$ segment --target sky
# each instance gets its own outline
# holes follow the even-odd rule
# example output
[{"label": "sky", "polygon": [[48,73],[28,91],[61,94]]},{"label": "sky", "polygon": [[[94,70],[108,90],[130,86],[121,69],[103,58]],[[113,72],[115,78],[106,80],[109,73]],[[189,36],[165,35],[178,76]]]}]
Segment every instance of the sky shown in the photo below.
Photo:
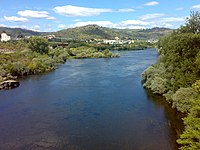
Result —
[{"label": "sky", "polygon": [[124,29],[143,29],[157,27],[163,27],[175,29],[184,24],[185,22],[185,18],[189,16],[191,11],[200,11],[200,0],[133,0],[0,0],[0,26],[9,27],[18,27],[31,30],[38,31],[46,32],[57,31],[63,29],[69,28],[78,27],[90,24],[95,24],[106,27]]}]

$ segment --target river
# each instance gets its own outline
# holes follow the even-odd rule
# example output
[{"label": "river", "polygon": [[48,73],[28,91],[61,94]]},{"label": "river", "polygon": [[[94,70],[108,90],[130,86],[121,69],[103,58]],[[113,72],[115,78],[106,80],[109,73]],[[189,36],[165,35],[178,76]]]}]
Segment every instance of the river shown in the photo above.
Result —
[{"label": "river", "polygon": [[137,51],[120,51],[121,58],[105,59],[90,59],[68,60],[65,64],[58,67],[55,71],[39,75],[29,76],[19,80],[21,84],[18,88],[10,90],[0,91],[0,149],[5,150],[41,150],[45,149],[56,150],[173,150],[177,149],[176,141],[182,122],[177,112],[171,108],[163,99],[162,97],[156,96],[146,91],[141,84],[141,73],[150,65],[156,62],[157,54],[155,49],[148,49]]}]

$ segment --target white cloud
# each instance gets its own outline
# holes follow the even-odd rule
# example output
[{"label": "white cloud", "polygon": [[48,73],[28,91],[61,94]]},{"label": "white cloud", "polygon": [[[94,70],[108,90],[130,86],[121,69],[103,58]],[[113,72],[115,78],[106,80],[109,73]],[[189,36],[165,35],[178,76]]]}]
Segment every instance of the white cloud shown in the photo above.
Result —
[{"label": "white cloud", "polygon": [[6,25],[2,24],[0,24],[0,27],[6,27]]},{"label": "white cloud", "polygon": [[166,22],[164,23],[175,22],[185,22],[185,19],[180,17],[167,17],[169,18],[164,18],[160,19],[160,22]]},{"label": "white cloud", "polygon": [[185,8],[180,7],[175,9],[178,11],[180,11],[184,9]]},{"label": "white cloud", "polygon": [[114,24],[110,21],[89,21],[85,22],[78,22],[73,25],[73,27],[78,27],[82,26],[95,24],[100,26],[109,27],[110,27]]},{"label": "white cloud", "polygon": [[59,24],[58,27],[59,29],[63,29],[67,28],[67,25],[63,24]]},{"label": "white cloud", "polygon": [[9,16],[4,16],[4,18],[6,21],[15,22],[25,22],[29,20],[26,18],[21,17],[11,16],[7,17]]},{"label": "white cloud", "polygon": [[118,12],[132,12],[136,10],[130,8],[126,8],[124,9],[119,9]]},{"label": "white cloud", "polygon": [[125,28],[134,29],[144,29],[146,25],[150,25],[148,24],[150,23],[138,20],[124,20],[126,21],[117,22],[119,23],[114,23],[110,21],[92,21],[82,22],[78,22],[74,24],[67,26],[63,24],[60,24],[59,26],[60,28],[75,27],[79,27],[89,25],[95,24],[100,26],[112,28],[127,29]]},{"label": "white cloud", "polygon": [[45,19],[51,20],[55,20],[56,18],[52,16],[50,16]]},{"label": "white cloud", "polygon": [[191,7],[194,9],[200,9],[200,5],[195,5]]},{"label": "white cloud", "polygon": [[34,25],[30,26],[22,25],[10,25],[12,26],[7,26],[5,27],[14,28],[20,28],[34,31],[40,32],[41,30],[39,29],[41,29],[40,25]]},{"label": "white cloud", "polygon": [[80,16],[78,17],[94,16],[100,15],[101,13],[118,12],[132,12],[135,10],[131,8],[118,9],[118,10],[109,9],[99,8],[93,8],[83,7],[77,6],[67,5],[65,6],[58,6],[54,8],[53,7],[54,12],[59,13],[57,14],[63,15],[69,17],[75,17]]},{"label": "white cloud", "polygon": [[[174,28],[176,28],[180,26],[180,24],[184,22],[185,21],[183,17],[182,18],[180,17],[174,17],[162,18],[160,17],[165,15],[164,14],[160,15],[152,15],[155,17],[159,17],[159,18],[146,21],[142,20],[128,20],[122,21],[118,23],[114,23],[111,25],[109,25],[115,28],[126,29],[126,28],[131,29],[142,29],[156,27]],[[147,19],[146,17],[145,19]]]},{"label": "white cloud", "polygon": [[80,19],[74,19],[73,22],[80,22],[82,20]]},{"label": "white cloud", "polygon": [[50,14],[46,11],[37,11],[29,10],[25,10],[23,11],[18,11],[18,15],[23,16],[21,17],[33,18],[42,19],[43,18],[53,20],[51,19],[55,19],[55,18],[48,15]]},{"label": "white cloud", "polygon": [[152,24],[152,27],[160,27],[169,28],[173,28],[175,26],[173,24],[167,23],[158,23],[154,22],[156,23]]},{"label": "white cloud", "polygon": [[147,26],[151,24],[148,22],[147,22],[140,20],[124,20],[126,21],[122,21],[118,23],[111,25],[115,28],[124,29],[143,29],[147,27]]},{"label": "white cloud", "polygon": [[155,13],[153,14],[147,14],[140,17],[142,20],[146,20],[159,18],[165,16],[165,14],[159,13]]},{"label": "white cloud", "polygon": [[149,25],[149,22],[147,22],[140,20],[125,20],[127,21],[123,21],[122,20],[121,25],[126,26],[134,25],[145,26]]},{"label": "white cloud", "polygon": [[[176,28],[180,26],[180,23],[184,22],[184,18],[169,17],[167,18],[160,18],[148,21],[138,20],[126,20],[114,23],[110,21],[91,21],[81,22],[77,22],[74,24],[69,25],[69,26],[62,24],[59,25],[60,29],[61,28],[78,27],[87,25],[96,24],[100,26],[113,28],[126,29],[143,29],[155,27],[175,28]],[[161,15],[159,15],[157,16],[161,17]],[[162,15],[163,17],[164,15],[164,14]]]},{"label": "white cloud", "polygon": [[147,6],[154,6],[159,4],[160,3],[156,1],[152,1],[145,4]]},{"label": "white cloud", "polygon": [[153,27],[158,27],[173,28],[178,28],[181,24],[185,22],[185,21],[184,17],[170,17],[166,18],[161,18],[157,20],[151,21],[150,23],[152,28]]},{"label": "white cloud", "polygon": [[86,16],[93,16],[100,15],[102,13],[109,12],[113,12],[113,10],[111,9],[107,9],[91,8],[83,7],[68,5],[64,6],[59,6],[54,8],[53,10],[57,13],[61,15],[68,16],[68,17],[83,16],[81,17]]},{"label": "white cloud", "polygon": [[130,25],[124,26],[121,24],[114,24],[113,26],[114,28],[123,29],[144,29],[147,27],[136,25]]},{"label": "white cloud", "polygon": [[27,29],[38,32],[42,31],[41,30],[41,29],[40,25],[35,25],[28,28],[27,26]]},{"label": "white cloud", "polygon": [[39,25],[35,25],[34,28],[36,29],[40,29],[40,26]]}]

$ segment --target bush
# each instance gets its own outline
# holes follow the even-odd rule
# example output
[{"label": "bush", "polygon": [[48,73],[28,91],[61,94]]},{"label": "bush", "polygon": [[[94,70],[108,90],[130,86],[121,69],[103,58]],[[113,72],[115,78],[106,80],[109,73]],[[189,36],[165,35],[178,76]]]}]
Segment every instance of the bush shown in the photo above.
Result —
[{"label": "bush", "polygon": [[155,77],[151,84],[151,89],[154,93],[159,94],[164,94],[166,92],[166,88],[167,80],[160,77]]},{"label": "bush", "polygon": [[192,87],[196,92],[200,94],[200,80],[197,80],[192,86]]},{"label": "bush", "polygon": [[166,71],[164,66],[163,63],[159,63],[149,67],[142,73],[142,78],[143,86],[146,88],[151,89],[154,93],[159,94],[164,94],[168,91],[167,86],[168,88],[168,83],[166,77]]},{"label": "bush", "polygon": [[149,66],[142,74],[142,81],[144,84],[143,85],[144,87],[148,87],[149,85],[149,84],[145,82],[149,81],[147,80],[150,79],[155,73],[154,74],[155,70],[154,66]]},{"label": "bush", "polygon": [[197,93],[193,90],[195,89],[189,88],[181,88],[177,91],[176,92],[176,93],[172,95],[172,107],[177,108],[178,111],[185,112],[183,113],[189,112],[190,108],[191,109],[193,98],[194,100],[197,96]]},{"label": "bush", "polygon": [[184,150],[199,150],[200,148],[200,98],[199,98],[192,103],[193,106],[191,110],[190,111],[189,115],[185,118],[184,119],[184,123],[186,127],[184,132],[183,133],[177,141],[177,143],[181,145],[182,147],[179,149]]},{"label": "bush", "polygon": [[48,43],[47,39],[40,37],[31,37],[29,40],[29,47],[32,51],[42,54],[47,54],[49,50]]}]

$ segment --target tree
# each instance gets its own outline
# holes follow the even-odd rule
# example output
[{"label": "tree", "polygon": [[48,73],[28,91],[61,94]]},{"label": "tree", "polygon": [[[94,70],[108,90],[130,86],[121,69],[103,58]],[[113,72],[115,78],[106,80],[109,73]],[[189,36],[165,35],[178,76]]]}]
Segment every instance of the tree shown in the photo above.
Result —
[{"label": "tree", "polygon": [[47,54],[49,50],[48,43],[47,39],[40,37],[31,37],[29,40],[29,47],[32,51],[42,54]]},{"label": "tree", "polygon": [[192,11],[190,15],[190,17],[186,18],[186,25],[181,27],[178,31],[182,33],[193,33],[197,34],[195,33],[200,33],[200,12],[196,11],[197,12]]},{"label": "tree", "polygon": [[184,117],[184,123],[186,127],[185,131],[183,133],[177,141],[182,147],[181,146],[180,150],[199,150],[200,148],[200,98],[199,98],[193,102],[193,106],[189,114],[185,119]]},{"label": "tree", "polygon": [[176,107],[178,111],[184,112],[188,113],[192,106],[192,104],[193,98],[194,100],[197,96],[197,93],[195,92],[193,88],[180,88],[180,89],[176,91],[176,93],[172,95],[173,105],[172,103],[173,107]]}]

